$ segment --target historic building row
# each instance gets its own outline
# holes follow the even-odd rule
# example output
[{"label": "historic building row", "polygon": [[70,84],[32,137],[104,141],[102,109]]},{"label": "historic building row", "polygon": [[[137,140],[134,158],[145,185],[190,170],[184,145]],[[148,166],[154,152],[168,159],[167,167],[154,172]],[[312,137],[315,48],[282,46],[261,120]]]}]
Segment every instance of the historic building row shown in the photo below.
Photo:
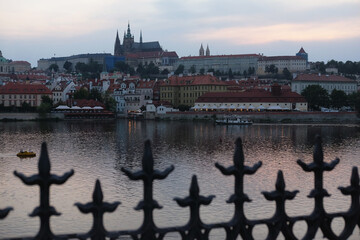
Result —
[{"label": "historic building row", "polygon": [[336,75],[311,74],[298,74],[291,82],[291,87],[292,91],[300,94],[305,88],[311,85],[318,85],[327,90],[329,94],[335,89],[344,91],[347,95],[358,91],[357,83],[356,81],[342,76]]},{"label": "historic building row", "polygon": [[197,99],[195,103],[194,109],[202,111],[308,111],[307,103],[304,97],[297,93],[286,90],[282,90],[280,85],[274,84],[269,92],[263,89],[254,89],[241,92],[209,92],[204,94]]}]

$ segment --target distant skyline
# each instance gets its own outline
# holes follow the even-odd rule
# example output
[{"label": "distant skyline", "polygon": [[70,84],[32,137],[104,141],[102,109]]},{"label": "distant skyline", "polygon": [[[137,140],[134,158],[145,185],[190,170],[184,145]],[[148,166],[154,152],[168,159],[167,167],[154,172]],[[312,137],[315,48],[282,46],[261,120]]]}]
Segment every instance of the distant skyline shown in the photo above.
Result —
[{"label": "distant skyline", "polygon": [[179,56],[197,56],[201,44],[209,46],[211,55],[260,53],[267,56],[284,55],[295,55],[302,46],[309,55],[309,61],[328,61],[332,59],[339,61],[360,61],[360,0],[305,0],[301,1],[287,0],[255,0],[246,2],[229,0],[216,1],[202,0],[176,0],[172,1],[156,0],[141,0],[129,2],[110,0],[99,1],[91,0],[59,1],[37,0],[17,0],[11,1],[1,0],[0,19],[0,49],[6,59],[29,61],[33,67],[37,67],[37,60],[43,58],[60,57],[88,53],[113,53],[116,33],[118,29],[122,44],[122,35],[129,21],[135,41],[139,41],[141,29],[144,41],[159,41],[164,50],[176,51]]}]

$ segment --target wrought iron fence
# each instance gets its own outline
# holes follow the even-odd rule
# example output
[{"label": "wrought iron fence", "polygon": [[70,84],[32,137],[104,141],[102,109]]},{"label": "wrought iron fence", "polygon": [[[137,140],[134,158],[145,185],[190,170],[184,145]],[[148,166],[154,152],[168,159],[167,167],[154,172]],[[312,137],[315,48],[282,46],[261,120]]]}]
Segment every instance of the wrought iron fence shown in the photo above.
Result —
[{"label": "wrought iron fence", "polygon": [[[40,204],[30,216],[40,218],[40,228],[36,236],[12,239],[115,239],[125,236],[135,240],[163,239],[169,233],[179,233],[182,239],[209,239],[210,232],[215,229],[224,229],[226,234],[226,239],[254,239],[252,232],[255,226],[262,224],[267,226],[268,232],[266,239],[276,239],[280,233],[287,239],[297,239],[293,231],[294,224],[300,221],[306,221],[307,229],[303,239],[313,239],[319,229],[325,238],[332,239],[346,239],[350,237],[357,225],[360,227],[360,214],[359,199],[360,191],[358,169],[353,167],[349,187],[339,187],[342,194],[351,196],[351,205],[347,212],[327,213],[324,208],[324,198],[329,196],[328,192],[323,187],[323,175],[325,171],[331,171],[341,160],[336,159],[329,163],[324,162],[321,138],[317,135],[315,143],[312,163],[307,164],[300,160],[296,161],[305,172],[314,172],[314,188],[307,197],[314,199],[314,209],[310,215],[290,217],[285,210],[285,201],[294,199],[298,191],[286,191],[282,170],[278,172],[274,192],[261,192],[267,200],[276,202],[275,214],[270,218],[266,219],[252,220],[247,219],[244,213],[244,203],[251,201],[244,191],[244,176],[254,174],[261,166],[263,162],[259,162],[252,166],[245,166],[241,138],[237,139],[235,152],[233,160],[233,166],[225,167],[218,163],[214,165],[225,175],[233,175],[235,179],[234,193],[227,202],[234,204],[234,216],[229,222],[222,222],[211,224],[206,224],[201,220],[200,211],[200,205],[209,205],[214,197],[213,195],[205,197],[200,195],[196,174],[192,178],[188,198],[173,198],[182,207],[190,207],[190,218],[187,224],[183,226],[160,228],[154,223],[153,210],[162,208],[153,197],[153,180],[158,179],[165,179],[174,169],[173,165],[162,171],[154,169],[154,162],[150,142],[146,140],[141,170],[134,172],[126,168],[121,169],[132,181],[142,180],[144,184],[144,196],[135,209],[144,212],[143,224],[136,230],[106,231],[103,222],[103,216],[105,212],[111,212],[115,211],[120,202],[107,203],[103,201],[103,196],[99,179],[96,182],[92,202],[84,204],[80,203],[74,203],[83,214],[91,213],[93,217],[93,224],[88,233],[76,233],[56,235],[51,231],[50,220],[51,216],[60,214],[49,203],[49,191],[52,184],[64,184],[74,173],[73,169],[60,176],[50,173],[50,163],[46,143],[42,143],[41,152],[38,164],[38,174],[28,177],[21,173],[14,171],[15,176],[19,178],[27,185],[40,185]],[[336,235],[331,227],[331,223],[336,218],[344,218],[345,226],[340,234]],[[6,217],[13,209],[9,207],[0,211],[0,218],[6,221]]]}]

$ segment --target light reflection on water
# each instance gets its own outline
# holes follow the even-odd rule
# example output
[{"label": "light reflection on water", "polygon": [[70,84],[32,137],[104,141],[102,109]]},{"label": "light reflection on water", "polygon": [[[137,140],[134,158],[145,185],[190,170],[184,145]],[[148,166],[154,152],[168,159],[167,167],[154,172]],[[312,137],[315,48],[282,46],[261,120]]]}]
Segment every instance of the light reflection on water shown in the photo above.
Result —
[{"label": "light reflection on water", "polygon": [[[274,212],[275,203],[266,201],[262,195],[261,191],[273,191],[278,169],[284,172],[287,191],[300,190],[296,198],[287,202],[286,209],[290,216],[310,214],[313,207],[313,200],[306,198],[313,187],[313,174],[303,172],[296,162],[299,158],[306,162],[312,162],[313,141],[316,134],[322,135],[325,161],[329,162],[337,157],[342,161],[331,173],[324,174],[324,186],[332,196],[324,200],[327,212],[347,211],[351,200],[339,193],[338,186],[348,186],[352,166],[360,166],[360,127],[352,125],[263,125],[241,126],[215,126],[210,123],[184,122],[142,122],[119,120],[115,122],[74,122],[40,123],[34,122],[0,123],[0,173],[0,207],[13,206],[15,210],[0,224],[0,237],[28,236],[36,234],[40,220],[27,217],[39,203],[38,187],[26,186],[13,176],[14,169],[29,176],[37,172],[37,158],[27,159],[18,159],[15,154],[21,149],[38,151],[43,140],[47,142],[52,166],[52,173],[60,175],[73,168],[76,172],[63,186],[54,185],[51,189],[51,204],[63,215],[51,218],[52,229],[56,234],[88,231],[92,224],[91,215],[80,214],[73,203],[78,202],[85,203],[91,201],[95,180],[100,178],[105,202],[122,201],[115,213],[105,214],[105,225],[108,230],[135,229],[141,226],[143,215],[133,209],[142,198],[142,183],[130,181],[120,170],[122,166],[136,171],[141,168],[144,140],[151,139],[156,168],[163,170],[173,164],[175,169],[166,180],[154,182],[154,197],[163,208],[154,212],[155,222],[159,227],[184,225],[189,219],[189,209],[182,209],[173,201],[174,197],[184,197],[188,195],[192,175],[197,174],[202,196],[217,195],[211,204],[201,208],[201,216],[204,222],[211,223],[231,220],[234,206],[225,202],[233,192],[234,184],[234,176],[223,176],[214,166],[216,161],[227,167],[231,165],[236,137],[242,137],[246,163],[249,167],[261,160],[264,164],[254,175],[246,176],[244,190],[253,201],[245,204],[245,215],[250,219],[271,217]],[[256,236],[263,237],[268,230],[260,229],[256,231]],[[294,226],[303,229],[300,223]]]}]

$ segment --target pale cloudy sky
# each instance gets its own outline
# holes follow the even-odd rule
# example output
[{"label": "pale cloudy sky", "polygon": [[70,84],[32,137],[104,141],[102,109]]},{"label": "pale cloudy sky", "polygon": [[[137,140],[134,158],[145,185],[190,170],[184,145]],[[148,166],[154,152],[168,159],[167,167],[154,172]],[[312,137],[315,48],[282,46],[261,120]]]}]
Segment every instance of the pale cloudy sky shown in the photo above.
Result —
[{"label": "pale cloudy sky", "polygon": [[159,41],[164,49],[177,52],[179,56],[197,55],[201,42],[205,48],[208,43],[212,55],[231,54],[262,53],[267,56],[284,55],[293,55],[302,47],[308,52],[310,61],[327,61],[333,59],[340,61],[360,61],[360,0],[256,0],[246,1],[224,0],[137,0],[133,1],[111,0],[0,0],[0,48],[5,58],[16,60],[26,60],[36,67],[38,59],[73,55],[84,53],[113,53],[116,31],[119,30],[120,41],[129,21],[135,41],[139,41],[140,29],[143,33],[143,41]]}]

